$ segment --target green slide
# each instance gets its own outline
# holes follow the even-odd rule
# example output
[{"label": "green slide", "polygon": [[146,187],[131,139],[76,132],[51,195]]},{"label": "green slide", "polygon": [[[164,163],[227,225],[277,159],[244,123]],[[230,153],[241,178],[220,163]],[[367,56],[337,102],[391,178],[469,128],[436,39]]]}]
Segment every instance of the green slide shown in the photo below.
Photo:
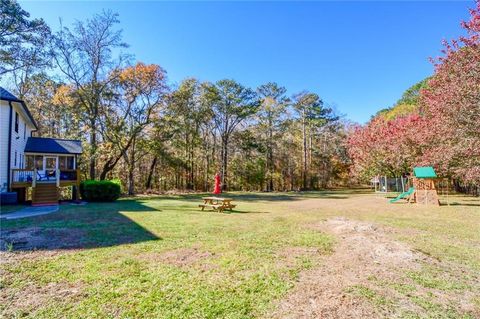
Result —
[{"label": "green slide", "polygon": [[389,203],[393,203],[410,195],[415,191],[414,187],[410,187],[408,190],[408,191],[402,193],[395,198],[389,201],[391,202]]}]

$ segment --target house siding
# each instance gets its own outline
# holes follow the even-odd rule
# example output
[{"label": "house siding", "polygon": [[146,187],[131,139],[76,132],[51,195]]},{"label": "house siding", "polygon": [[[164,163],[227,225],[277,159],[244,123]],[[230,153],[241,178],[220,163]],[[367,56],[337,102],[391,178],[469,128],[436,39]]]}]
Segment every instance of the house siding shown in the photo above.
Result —
[{"label": "house siding", "polygon": [[8,140],[9,118],[9,109],[10,111],[9,103],[6,101],[0,100],[0,189],[6,185],[8,176],[7,172],[8,154]]},{"label": "house siding", "polygon": [[[27,140],[34,128],[26,116],[22,105],[17,102],[11,102],[12,106],[11,130],[10,169],[17,168],[24,168],[24,151]],[[2,188],[7,182],[9,178],[9,174],[7,173],[8,163],[8,158],[9,122],[9,113],[10,111],[9,102],[1,100],[0,103],[0,148],[1,152],[0,161],[0,188]],[[18,132],[15,132],[15,112],[19,113]]]}]

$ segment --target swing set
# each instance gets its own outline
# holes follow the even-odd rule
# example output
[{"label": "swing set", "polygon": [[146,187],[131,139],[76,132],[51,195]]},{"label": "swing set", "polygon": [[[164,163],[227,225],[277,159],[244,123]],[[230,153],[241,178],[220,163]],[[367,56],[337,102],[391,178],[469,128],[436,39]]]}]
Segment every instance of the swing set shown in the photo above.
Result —
[{"label": "swing set", "polygon": [[437,190],[438,188],[440,191],[442,196],[446,196],[447,205],[449,205],[449,179],[439,179],[434,171],[433,167],[427,166],[429,167],[416,167],[413,169],[413,173],[406,184],[409,185],[408,190],[404,191],[395,198],[390,200],[390,203],[394,203],[403,199],[404,199],[409,203],[414,203],[428,205],[439,206],[440,202]]}]

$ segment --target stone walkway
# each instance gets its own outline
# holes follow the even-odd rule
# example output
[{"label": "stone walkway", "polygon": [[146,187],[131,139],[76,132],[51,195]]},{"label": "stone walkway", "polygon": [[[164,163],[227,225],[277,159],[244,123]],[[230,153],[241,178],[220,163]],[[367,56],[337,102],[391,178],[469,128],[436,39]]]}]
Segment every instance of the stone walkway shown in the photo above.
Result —
[{"label": "stone walkway", "polygon": [[12,219],[16,219],[30,217],[43,215],[51,213],[58,211],[59,207],[58,205],[52,205],[48,206],[28,207],[27,207],[15,212],[10,213],[0,216],[0,218],[3,218],[8,220]]}]

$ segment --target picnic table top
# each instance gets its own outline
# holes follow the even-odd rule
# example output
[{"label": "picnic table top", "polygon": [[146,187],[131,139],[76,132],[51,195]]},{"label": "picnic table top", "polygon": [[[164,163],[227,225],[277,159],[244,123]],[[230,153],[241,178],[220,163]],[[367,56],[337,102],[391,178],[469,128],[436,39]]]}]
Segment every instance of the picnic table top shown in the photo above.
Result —
[{"label": "picnic table top", "polygon": [[206,200],[210,200],[225,201],[233,201],[233,199],[229,198],[213,197],[202,197],[202,199]]}]

